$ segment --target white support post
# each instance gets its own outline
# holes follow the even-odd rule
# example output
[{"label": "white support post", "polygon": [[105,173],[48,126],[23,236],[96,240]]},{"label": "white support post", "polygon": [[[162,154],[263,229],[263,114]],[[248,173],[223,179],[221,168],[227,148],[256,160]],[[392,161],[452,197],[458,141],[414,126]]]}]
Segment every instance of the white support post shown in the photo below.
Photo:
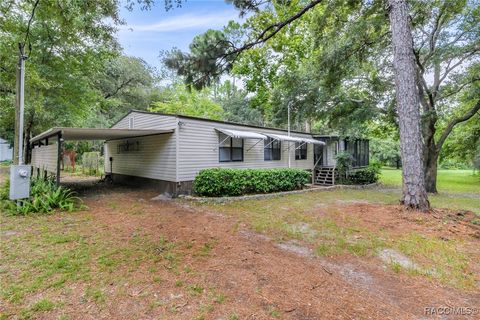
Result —
[{"label": "white support post", "polygon": [[[288,136],[290,136],[290,108],[291,104],[289,101],[288,106],[288,112],[287,116],[288,120]],[[290,169],[291,165],[291,157],[290,146],[290,142],[288,142],[288,147],[289,145],[288,152],[288,166]]]}]

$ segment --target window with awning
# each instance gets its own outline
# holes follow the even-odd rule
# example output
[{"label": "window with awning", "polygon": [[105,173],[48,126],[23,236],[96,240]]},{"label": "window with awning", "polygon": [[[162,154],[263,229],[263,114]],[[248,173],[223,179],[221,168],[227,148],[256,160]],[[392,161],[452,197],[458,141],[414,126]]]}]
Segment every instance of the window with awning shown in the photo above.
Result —
[{"label": "window with awning", "polygon": [[295,159],[298,160],[306,160],[307,158],[307,148],[308,146],[306,142],[300,143],[301,142],[296,142],[295,145]]},{"label": "window with awning", "polygon": [[219,161],[222,162],[243,161],[243,150],[244,142],[242,138],[234,138],[230,136],[220,133],[219,138]]},{"label": "window with awning", "polygon": [[264,159],[265,161],[274,160],[281,160],[281,141],[268,137],[267,140],[264,140]]}]

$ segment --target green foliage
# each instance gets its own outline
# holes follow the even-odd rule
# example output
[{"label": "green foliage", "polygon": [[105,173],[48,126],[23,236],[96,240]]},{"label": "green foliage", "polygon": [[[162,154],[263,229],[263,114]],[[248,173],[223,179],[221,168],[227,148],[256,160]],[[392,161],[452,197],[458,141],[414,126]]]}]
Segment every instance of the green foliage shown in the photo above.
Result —
[{"label": "green foliage", "polygon": [[370,159],[379,162],[383,165],[395,167],[401,167],[400,146],[399,142],[387,137],[380,139],[378,138],[370,139],[369,147],[370,153]]},{"label": "green foliage", "polygon": [[227,80],[220,86],[216,87],[214,100],[222,106],[224,110],[224,120],[239,123],[262,126],[264,124],[263,117],[261,110],[253,106],[247,92],[239,89],[231,81]]},{"label": "green foliage", "polygon": [[5,211],[7,215],[27,215],[37,213],[51,213],[56,209],[71,212],[81,207],[80,200],[79,198],[75,196],[74,192],[67,188],[60,186],[58,188],[53,180],[46,180],[39,178],[34,178],[31,182],[30,196],[28,199],[18,200],[17,202],[9,200],[9,180],[0,191],[1,208]]},{"label": "green foliage", "polygon": [[212,197],[225,196],[237,196],[245,194],[262,193],[266,193],[302,189],[309,181],[310,173],[302,169],[291,168],[271,169],[243,169],[221,168],[204,169],[197,175],[194,181],[194,192],[199,195]]},{"label": "green foliage", "polygon": [[146,62],[139,58],[127,56],[120,56],[106,62],[102,71],[97,78],[98,87],[101,91],[103,97],[99,98],[100,104],[100,113],[103,117],[95,121],[94,124],[101,120],[107,125],[118,119],[120,115],[123,115],[132,109],[146,110],[151,104],[157,93],[158,89],[154,87],[154,82],[157,76],[154,69],[149,66]]},{"label": "green foliage", "polygon": [[378,182],[378,181],[380,177],[380,168],[377,166],[370,166],[368,167],[354,170],[348,173],[347,181],[351,184],[360,185],[369,184]]},{"label": "green foliage", "polygon": [[100,156],[100,152],[84,152],[82,155],[82,171],[83,173],[87,173],[89,175],[97,175],[101,174],[101,169],[103,165],[104,159]]},{"label": "green foliage", "polygon": [[470,165],[462,161],[460,161],[453,159],[446,159],[440,163],[440,169],[470,169],[471,167]]},{"label": "green foliage", "polygon": [[178,75],[183,76],[188,87],[193,85],[195,89],[200,89],[213,84],[217,82],[224,70],[230,69],[230,63],[234,57],[225,57],[221,70],[223,71],[218,70],[217,59],[225,53],[230,44],[223,32],[211,29],[202,34],[195,36],[189,47],[190,53],[185,53],[177,48],[172,49],[163,60],[164,64],[168,67],[177,71]]},{"label": "green foliage", "polygon": [[336,162],[336,167],[338,171],[338,182],[342,184],[353,184],[358,185],[374,183],[379,180],[381,164],[377,162],[371,163],[369,167],[358,169],[352,170],[352,166],[353,156],[347,151],[341,151],[335,156]]},{"label": "green foliage", "polygon": [[98,102],[102,97],[95,82],[107,62],[119,53],[119,47],[114,35],[116,25],[121,23],[118,7],[119,3],[115,0],[108,0],[95,2],[81,1],[42,1],[38,2],[28,35],[26,33],[28,22],[31,16],[35,1],[19,0],[17,1],[0,1],[0,93],[0,135],[9,139],[13,138],[16,66],[18,59],[18,43],[25,43],[25,54],[29,57],[26,61],[25,86],[25,117],[26,137],[30,137],[30,132],[37,133],[45,130],[54,124],[58,126],[81,125],[97,111]]},{"label": "green foliage", "polygon": [[352,167],[353,157],[351,153],[347,151],[340,151],[335,157],[336,163],[336,167],[339,173],[340,177],[345,177],[347,173],[351,168]]},{"label": "green foliage", "polygon": [[162,101],[153,102],[150,111],[155,112],[160,112],[170,114],[178,114],[198,117],[217,120],[221,120],[223,117],[223,111],[222,107],[210,98],[208,89],[201,91],[189,91],[183,84],[177,84],[165,89],[162,93]]}]

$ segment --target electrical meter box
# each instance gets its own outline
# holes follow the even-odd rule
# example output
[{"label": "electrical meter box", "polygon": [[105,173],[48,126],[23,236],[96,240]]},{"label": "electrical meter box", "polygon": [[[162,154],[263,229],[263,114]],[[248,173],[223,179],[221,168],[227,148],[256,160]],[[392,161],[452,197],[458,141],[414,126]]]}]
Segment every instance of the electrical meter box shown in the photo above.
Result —
[{"label": "electrical meter box", "polygon": [[27,198],[29,197],[30,190],[30,186],[31,166],[29,165],[11,165],[10,170],[10,191],[9,196],[10,200],[15,200]]}]

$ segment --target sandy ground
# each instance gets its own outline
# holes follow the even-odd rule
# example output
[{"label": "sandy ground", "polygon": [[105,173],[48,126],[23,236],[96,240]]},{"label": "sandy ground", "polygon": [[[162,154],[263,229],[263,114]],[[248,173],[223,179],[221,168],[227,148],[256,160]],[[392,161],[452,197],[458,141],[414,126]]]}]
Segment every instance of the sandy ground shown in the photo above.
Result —
[{"label": "sandy ground", "polygon": [[[105,187],[92,182],[79,189],[89,211],[74,213],[78,219],[87,216],[93,219],[92,224],[107,234],[114,234],[114,242],[126,241],[139,233],[157,241],[165,237],[176,243],[191,243],[194,249],[183,249],[182,265],[191,267],[194,271],[180,276],[160,267],[157,273],[164,281],[154,282],[147,276],[149,265],[141,265],[122,281],[110,283],[105,290],[109,296],[105,305],[82,302],[83,283],[71,285],[68,301],[61,311],[71,319],[196,319],[332,319],[480,319],[480,315],[444,316],[426,314],[426,307],[461,307],[480,308],[480,292],[466,292],[442,286],[423,278],[393,273],[374,258],[359,258],[349,255],[332,258],[321,258],[312,254],[312,249],[303,244],[288,243],[280,244],[266,236],[254,233],[231,216],[173,201],[151,201],[156,195],[153,191]],[[414,216],[408,215],[396,206],[383,206],[367,204],[345,204],[345,211],[365,218],[361,222],[372,231],[386,229],[399,233],[408,228],[416,228],[418,232],[437,233],[446,237],[463,237],[474,244],[480,245],[475,229],[465,227],[461,222],[452,224],[455,230],[465,228],[465,232],[438,231],[435,227],[435,216],[427,223],[417,224]],[[188,283],[225,293],[225,302],[214,304],[214,308],[202,311],[208,300],[207,293],[197,296],[187,294],[173,279],[181,278]],[[212,243],[211,251],[204,256],[188,253],[207,244]],[[43,314],[41,318],[57,319],[60,313],[54,311]],[[138,214],[121,214],[122,208],[134,207]],[[56,215],[51,218],[59,223],[65,217]],[[445,213],[437,212],[437,217]]]},{"label": "sandy ground", "polygon": [[[143,214],[126,219],[105,208],[105,199],[101,197],[97,200],[87,199],[87,206],[96,209],[95,218],[128,237],[134,231],[140,229],[150,234],[160,234],[176,241],[192,241],[196,243],[216,242],[211,255],[205,260],[188,261],[202,277],[205,287],[212,286],[227,294],[230,299],[221,307],[226,310],[209,316],[213,319],[234,311],[242,319],[262,319],[271,318],[272,310],[278,310],[280,318],[293,319],[416,319],[424,317],[426,307],[458,306],[480,308],[480,294],[462,292],[449,288],[445,288],[425,280],[388,272],[376,261],[346,256],[333,259],[315,257],[305,247],[292,245],[281,246],[267,237],[253,233],[246,229],[236,229],[235,219],[207,211],[200,212],[194,208],[169,201],[152,202],[148,200],[153,193],[127,191],[120,194],[115,193],[108,201],[118,199],[125,207],[141,199]],[[414,216],[408,215],[396,206],[390,206],[391,214],[386,213],[384,206],[362,204],[345,208],[350,214],[370,212],[370,217],[364,221],[371,229],[390,228],[401,232],[414,224],[418,231],[433,232],[428,224],[416,225]],[[133,318],[138,316],[135,310],[128,307],[133,301],[118,301],[118,305],[110,306],[108,316],[112,318]],[[193,308],[184,307],[174,318],[187,319],[194,317]],[[151,287],[151,292],[161,292],[162,288]],[[452,228],[462,228],[460,224]],[[461,317],[463,319],[480,317]]]}]

